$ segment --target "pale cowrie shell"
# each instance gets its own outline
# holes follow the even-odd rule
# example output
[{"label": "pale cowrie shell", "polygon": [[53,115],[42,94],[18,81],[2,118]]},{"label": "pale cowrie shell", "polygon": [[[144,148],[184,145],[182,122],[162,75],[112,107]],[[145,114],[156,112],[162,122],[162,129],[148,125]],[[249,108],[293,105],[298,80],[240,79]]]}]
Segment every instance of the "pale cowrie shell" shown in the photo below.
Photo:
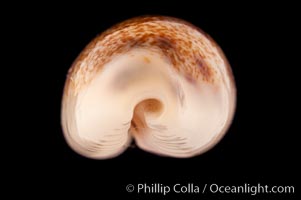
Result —
[{"label": "pale cowrie shell", "polygon": [[167,17],[139,17],[118,24],[97,37],[84,49],[70,68],[66,81],[62,103],[62,123],[64,135],[69,145],[78,153],[89,158],[102,159],[111,158],[123,153],[134,139],[139,148],[158,155],[181,158],[191,157],[200,154],[213,147],[222,137],[228,129],[233,117],[236,103],[236,92],[234,80],[228,61],[219,47],[206,33],[186,22],[178,19]]}]

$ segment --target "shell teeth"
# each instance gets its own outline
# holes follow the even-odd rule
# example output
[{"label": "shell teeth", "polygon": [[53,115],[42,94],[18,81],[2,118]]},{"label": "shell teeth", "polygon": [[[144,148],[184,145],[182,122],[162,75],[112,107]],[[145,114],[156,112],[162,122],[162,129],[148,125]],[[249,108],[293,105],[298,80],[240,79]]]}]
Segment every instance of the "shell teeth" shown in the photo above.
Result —
[{"label": "shell teeth", "polygon": [[68,71],[62,103],[62,124],[65,137],[69,145],[78,153],[89,158],[100,159],[112,158],[124,152],[134,138],[139,148],[158,155],[182,158],[186,158],[198,155],[213,147],[222,137],[229,127],[234,114],[236,97],[235,85],[231,69],[222,51],[212,39],[199,29],[188,23],[178,19],[166,17],[142,17],[126,21],[106,31],[91,42],[82,52]]}]

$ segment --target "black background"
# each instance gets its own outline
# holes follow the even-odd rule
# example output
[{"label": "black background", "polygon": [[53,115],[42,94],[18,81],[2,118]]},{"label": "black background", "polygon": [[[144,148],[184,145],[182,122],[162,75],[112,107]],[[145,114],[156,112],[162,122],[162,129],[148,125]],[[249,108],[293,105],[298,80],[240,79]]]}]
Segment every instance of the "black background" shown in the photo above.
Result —
[{"label": "black background", "polygon": [[[298,67],[295,34],[297,23],[294,6],[286,5],[237,4],[223,5],[216,3],[208,5],[201,1],[200,5],[190,3],[176,3],[165,5],[149,1],[138,4],[126,3],[122,5],[117,2],[105,5],[83,4],[63,6],[59,5],[38,5],[37,9],[23,10],[18,20],[21,24],[14,33],[25,42],[22,51],[26,58],[23,64],[18,66],[22,72],[31,74],[26,78],[28,86],[19,87],[19,92],[23,99],[24,112],[19,114],[24,124],[19,140],[25,147],[13,159],[17,167],[15,173],[20,172],[20,186],[35,184],[27,192],[41,191],[47,195],[58,195],[62,192],[72,195],[92,194],[104,200],[106,194],[121,195],[125,198],[142,199],[149,195],[126,193],[125,188],[126,184],[149,183],[161,183],[166,185],[193,183],[197,184],[214,183],[231,185],[252,184],[287,185],[296,185],[300,167],[297,163],[300,158],[297,135],[301,133],[297,128],[299,117],[295,117],[300,107],[297,103],[298,74],[296,71]],[[136,148],[130,148],[117,158],[106,160],[93,160],[82,157],[73,152],[65,143],[60,123],[61,98],[67,71],[81,50],[97,35],[111,26],[126,19],[146,14],[165,15],[181,18],[199,27],[212,36],[224,51],[232,67],[237,87],[237,108],[233,124],[224,138],[216,147],[204,154],[190,159],[179,159],[160,157],[144,152]],[[221,198],[225,195],[200,195],[176,195],[177,199],[192,199]],[[260,195],[255,198],[266,197],[289,199],[295,195],[278,194],[265,196]],[[249,195],[226,195],[240,199]],[[163,199],[162,195],[154,195],[159,199]],[[18,130],[15,125],[12,130]]]}]

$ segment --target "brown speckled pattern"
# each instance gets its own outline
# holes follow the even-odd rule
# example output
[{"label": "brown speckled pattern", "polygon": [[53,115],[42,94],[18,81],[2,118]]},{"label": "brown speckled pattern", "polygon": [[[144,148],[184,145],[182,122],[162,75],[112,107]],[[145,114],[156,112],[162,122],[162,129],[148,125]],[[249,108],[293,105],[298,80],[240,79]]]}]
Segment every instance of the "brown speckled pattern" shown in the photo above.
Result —
[{"label": "brown speckled pattern", "polygon": [[133,48],[144,48],[158,52],[172,64],[171,66],[181,74],[189,81],[201,80],[210,83],[214,83],[218,78],[218,67],[213,67],[211,63],[219,64],[223,62],[223,58],[219,55],[219,50],[215,43],[203,32],[199,29],[184,21],[173,18],[165,17],[141,17],[128,20],[113,27],[97,37],[83,50],[70,69],[68,75],[69,79],[69,83],[68,87],[72,87],[76,92],[84,85],[89,83],[98,70],[99,70],[116,55],[126,52]]}]

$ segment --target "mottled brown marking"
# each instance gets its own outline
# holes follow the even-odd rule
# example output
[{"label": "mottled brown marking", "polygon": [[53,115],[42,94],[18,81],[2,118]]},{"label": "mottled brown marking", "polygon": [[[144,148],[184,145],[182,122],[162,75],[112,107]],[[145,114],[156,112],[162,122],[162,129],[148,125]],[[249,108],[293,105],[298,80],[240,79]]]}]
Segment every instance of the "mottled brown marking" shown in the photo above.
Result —
[{"label": "mottled brown marking", "polygon": [[161,50],[166,51],[170,50],[174,50],[175,47],[174,46],[172,43],[172,41],[167,37],[163,35],[163,36],[156,38],[156,40],[154,44],[156,44]]},{"label": "mottled brown marking", "polygon": [[203,79],[206,81],[210,80],[212,76],[212,72],[210,68],[205,62],[202,58],[196,58],[196,63],[198,67],[198,69],[202,75]]},{"label": "mottled brown marking", "polygon": [[[83,51],[76,60],[69,72],[75,88],[78,88],[82,85],[91,79],[93,73],[99,70],[116,55],[124,53],[129,51],[133,48],[144,48],[161,54],[170,61],[174,69],[190,79],[197,79],[201,77],[203,81],[209,82],[213,82],[214,79],[211,66],[207,65],[203,58],[213,59],[217,55],[204,43],[206,39],[214,46],[214,42],[211,42],[210,38],[199,29],[184,21],[172,18],[164,17],[141,17],[125,21],[107,30],[92,41]],[[91,77],[87,77],[86,71],[89,71]],[[200,35],[197,35],[192,31],[198,31]],[[203,55],[196,59],[194,55]]]}]

